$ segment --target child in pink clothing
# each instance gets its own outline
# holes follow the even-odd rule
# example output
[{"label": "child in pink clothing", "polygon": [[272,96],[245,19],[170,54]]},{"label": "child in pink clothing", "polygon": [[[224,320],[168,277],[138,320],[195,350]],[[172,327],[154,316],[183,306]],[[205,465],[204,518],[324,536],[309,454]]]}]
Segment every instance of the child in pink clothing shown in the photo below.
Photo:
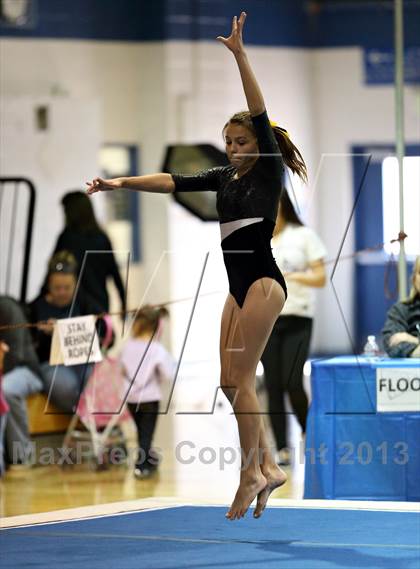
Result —
[{"label": "child in pink clothing", "polygon": [[136,424],[138,437],[139,449],[134,473],[136,477],[143,478],[151,476],[156,470],[159,462],[157,457],[153,455],[152,444],[159,408],[159,403],[162,398],[161,387],[162,382],[174,378],[175,363],[172,357],[159,341],[162,330],[163,318],[169,315],[165,308],[156,309],[150,306],[144,306],[137,314],[132,329],[132,338],[126,343],[121,352],[120,359],[124,369],[128,393],[127,400],[128,408]]}]

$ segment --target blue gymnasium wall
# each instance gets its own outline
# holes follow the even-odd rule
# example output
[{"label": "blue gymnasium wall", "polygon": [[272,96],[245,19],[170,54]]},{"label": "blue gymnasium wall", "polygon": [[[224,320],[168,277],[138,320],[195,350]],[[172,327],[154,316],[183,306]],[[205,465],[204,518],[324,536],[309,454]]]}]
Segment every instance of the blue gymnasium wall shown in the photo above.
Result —
[{"label": "blue gymnasium wall", "polygon": [[[84,39],[119,41],[206,40],[212,40],[224,30],[228,33],[232,16],[245,9],[249,15],[246,33],[247,43],[255,45],[301,47],[335,47],[359,45],[364,47],[389,48],[393,47],[393,1],[329,0],[30,0],[31,10],[28,24],[20,29],[0,24],[0,36],[41,38]],[[420,0],[405,0],[405,47],[420,46]]]}]

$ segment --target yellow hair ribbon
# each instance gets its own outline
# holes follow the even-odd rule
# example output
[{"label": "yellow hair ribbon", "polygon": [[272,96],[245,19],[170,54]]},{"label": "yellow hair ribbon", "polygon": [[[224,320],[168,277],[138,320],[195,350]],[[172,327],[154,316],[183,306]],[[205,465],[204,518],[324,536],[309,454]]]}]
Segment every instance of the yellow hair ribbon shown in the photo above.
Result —
[{"label": "yellow hair ribbon", "polygon": [[278,126],[278,125],[275,121],[271,121],[271,120],[269,121],[272,128],[276,128],[275,127],[279,128],[286,137],[290,138],[289,134],[286,129],[283,128]]}]

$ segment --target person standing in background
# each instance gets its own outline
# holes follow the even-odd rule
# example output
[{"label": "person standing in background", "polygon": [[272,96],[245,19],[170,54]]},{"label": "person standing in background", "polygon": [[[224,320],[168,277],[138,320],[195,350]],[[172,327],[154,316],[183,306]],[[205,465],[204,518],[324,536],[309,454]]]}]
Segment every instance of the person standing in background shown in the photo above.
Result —
[{"label": "person standing in background", "polygon": [[281,196],[279,210],[271,244],[276,261],[286,280],[288,292],[288,298],[281,314],[277,320],[261,359],[264,369],[264,374],[268,398],[268,410],[277,448],[276,460],[279,465],[289,465],[290,461],[285,404],[285,394],[287,393],[293,410],[304,434],[306,430],[306,421],[308,409],[308,399],[303,386],[303,368],[309,354],[314,312],[313,288],[324,287],[326,280],[324,261],[326,250],[322,242],[314,231],[302,223],[298,216],[287,192],[283,191]]},{"label": "person standing in background", "polygon": [[[65,217],[65,227],[58,239],[53,253],[64,250],[71,252],[76,258],[79,273],[83,271],[81,275],[81,285],[86,293],[92,297],[105,313],[109,311],[109,299],[106,286],[108,278],[112,278],[118,291],[121,302],[122,311],[125,312],[126,306],[126,297],[125,290],[115,258],[110,240],[107,235],[100,227],[95,216],[91,201],[83,191],[74,191],[65,194],[62,200]],[[93,251],[87,255],[84,265],[85,251]]]}]

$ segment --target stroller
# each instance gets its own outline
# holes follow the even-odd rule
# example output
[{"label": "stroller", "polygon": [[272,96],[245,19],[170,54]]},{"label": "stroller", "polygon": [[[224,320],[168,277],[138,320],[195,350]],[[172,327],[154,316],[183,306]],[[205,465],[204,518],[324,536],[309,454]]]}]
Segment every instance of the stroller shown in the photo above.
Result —
[{"label": "stroller", "polygon": [[[132,420],[125,403],[125,385],[123,379],[122,369],[117,359],[109,356],[104,356],[103,360],[95,364],[93,371],[87,381],[78,403],[76,411],[72,418],[67,430],[63,443],[65,449],[76,449],[78,441],[90,443],[97,469],[105,468],[109,460],[109,450],[119,444],[125,451],[125,437],[118,425],[128,420]],[[111,317],[107,314],[103,319],[105,326],[105,337],[102,343],[102,349],[105,354],[113,338]],[[85,429],[78,428],[81,424]]]}]

